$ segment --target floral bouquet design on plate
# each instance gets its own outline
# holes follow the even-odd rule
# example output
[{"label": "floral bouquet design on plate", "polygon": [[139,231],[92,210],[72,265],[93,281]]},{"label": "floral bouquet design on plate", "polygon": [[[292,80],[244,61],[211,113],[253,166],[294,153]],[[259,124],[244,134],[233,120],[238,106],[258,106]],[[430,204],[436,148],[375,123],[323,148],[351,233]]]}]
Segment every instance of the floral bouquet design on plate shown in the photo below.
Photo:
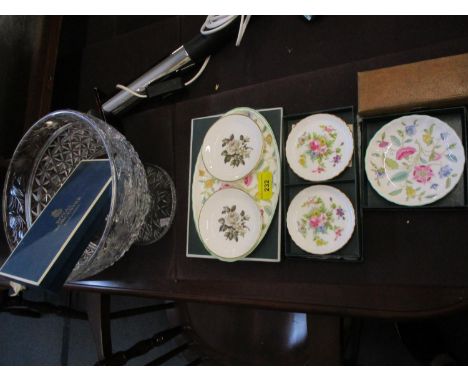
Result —
[{"label": "floral bouquet design on plate", "polygon": [[384,197],[399,204],[414,205],[423,205],[439,199],[445,195],[456,185],[463,171],[464,161],[464,150],[460,140],[456,134],[448,125],[434,118],[426,116],[408,116],[391,122],[379,131],[370,143],[366,157],[366,170],[369,179],[374,188]]},{"label": "floral bouquet design on plate", "polygon": [[304,214],[297,223],[298,229],[301,235],[306,239],[308,234],[311,231],[313,240],[317,246],[322,246],[327,245],[329,240],[333,240],[335,241],[341,236],[344,226],[339,222],[346,221],[344,209],[333,200],[333,197],[329,197],[330,202],[328,207],[320,196],[315,196],[310,198],[300,206],[303,208],[308,208],[308,212]]},{"label": "floral bouquet design on plate", "polygon": [[250,157],[251,150],[253,149],[247,145],[250,140],[248,136],[240,135],[239,139],[235,139],[234,134],[231,134],[229,138],[224,138],[222,141],[222,147],[225,149],[220,153],[224,158],[224,163],[229,163],[233,167],[238,167],[240,164],[245,165],[245,159]]},{"label": "floral bouquet design on plate", "polygon": [[247,230],[250,230],[246,223],[250,218],[243,209],[240,213],[236,211],[236,204],[231,207],[225,205],[221,213],[224,216],[217,221],[220,223],[219,231],[224,233],[225,238],[228,240],[235,240],[236,242],[239,240],[239,236],[244,237]]},{"label": "floral bouquet design on plate", "polygon": [[298,149],[306,149],[299,157],[299,163],[302,167],[307,168],[308,164],[307,158],[309,158],[314,166],[312,170],[313,173],[321,173],[325,171],[327,164],[333,167],[340,163],[342,158],[341,151],[341,147],[344,143],[342,142],[336,146],[337,134],[335,128],[327,125],[319,125],[323,133],[309,132],[304,132],[298,139],[296,147]]},{"label": "floral bouquet design on plate", "polygon": [[296,123],[291,125],[291,129],[286,142],[286,159],[292,171],[298,176],[307,180],[316,182],[331,179],[339,175],[347,168],[351,161],[354,149],[354,141],[352,132],[353,128],[353,124],[348,124],[340,118],[331,114],[315,114],[302,119]]},{"label": "floral bouquet design on plate", "polygon": [[334,253],[343,247],[351,238],[354,232],[355,220],[354,208],[350,200],[343,192],[336,188],[326,185],[313,185],[302,190],[296,195],[295,195],[288,208],[286,219],[287,227],[289,234],[296,245],[304,251],[316,255],[322,255]]}]

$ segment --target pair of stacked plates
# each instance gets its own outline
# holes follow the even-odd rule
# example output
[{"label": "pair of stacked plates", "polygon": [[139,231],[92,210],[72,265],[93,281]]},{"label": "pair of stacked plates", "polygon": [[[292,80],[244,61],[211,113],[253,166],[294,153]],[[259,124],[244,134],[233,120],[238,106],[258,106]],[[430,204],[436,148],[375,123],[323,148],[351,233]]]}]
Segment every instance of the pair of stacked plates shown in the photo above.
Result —
[{"label": "pair of stacked plates", "polygon": [[[280,159],[276,142],[272,129],[261,114],[250,108],[238,108],[228,112],[212,125],[205,136],[195,167],[192,186],[192,204],[194,221],[201,241],[209,253],[223,261],[236,261],[248,256],[258,245],[264,236],[272,220],[278,202],[280,179]],[[263,176],[267,177],[271,191],[265,196],[261,189]]]},{"label": "pair of stacked plates", "polygon": [[[335,252],[344,246],[353,235],[355,224],[355,217],[354,208],[348,197],[337,188],[325,185],[315,185],[304,189],[295,196],[288,209],[287,216],[287,227],[292,240],[302,249],[307,252],[318,255],[322,255]],[[321,182],[334,178],[343,172],[348,166],[352,158],[354,147],[353,137],[349,127],[344,121],[334,115],[326,114],[316,114],[299,121],[291,130],[286,145],[286,157],[289,165],[295,174],[308,181]]]}]

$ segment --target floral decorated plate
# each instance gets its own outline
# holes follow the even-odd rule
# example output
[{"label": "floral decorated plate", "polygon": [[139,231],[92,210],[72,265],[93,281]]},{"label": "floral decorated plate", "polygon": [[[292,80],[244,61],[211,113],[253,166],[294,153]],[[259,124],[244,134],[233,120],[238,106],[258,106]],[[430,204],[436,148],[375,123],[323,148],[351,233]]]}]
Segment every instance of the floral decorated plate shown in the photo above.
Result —
[{"label": "floral decorated plate", "polygon": [[200,237],[206,249],[215,256],[221,258],[226,261],[234,261],[246,256],[254,249],[261,233],[262,221],[260,210],[252,197],[245,192],[234,188],[228,188],[216,192],[206,201],[201,210],[199,218],[199,229]]},{"label": "floral decorated plate", "polygon": [[203,161],[206,168],[213,177],[226,181],[234,181],[243,178],[253,170],[257,165],[261,157],[263,145],[263,139],[262,134],[257,125],[251,118],[243,115],[235,114],[237,115],[226,115],[216,121],[208,131],[206,135],[201,149]]},{"label": "floral decorated plate", "polygon": [[[191,197],[192,199],[192,211],[196,228],[200,236],[200,230],[198,226],[198,219],[201,209],[210,196],[219,190],[230,188],[236,188],[246,192],[253,198],[259,208],[262,219],[261,233],[257,245],[258,245],[265,235],[273,219],[274,215],[279,199],[281,176],[280,156],[277,143],[273,131],[267,121],[260,113],[253,109],[243,107],[231,110],[224,115],[239,115],[250,118],[257,126],[261,132],[264,143],[261,157],[257,165],[252,172],[237,181],[229,182],[223,181],[212,176],[206,169],[201,153],[198,155],[195,166],[193,176]],[[264,174],[271,175],[271,195],[266,195],[261,192],[261,179]]]},{"label": "floral decorated plate", "polygon": [[381,128],[371,140],[366,151],[365,166],[367,177],[371,185],[382,197],[396,204],[410,206],[418,206],[432,203],[444,197],[456,186],[464,170],[465,156],[462,142],[454,130],[444,122],[436,118],[424,115],[410,115],[393,120]]},{"label": "floral decorated plate", "polygon": [[340,174],[347,166],[351,159],[354,147],[352,134],[344,121],[334,115],[326,114],[317,114],[308,117],[298,122],[292,129],[288,137],[286,145],[286,157],[289,165],[294,172],[299,176],[304,179],[312,181],[321,181],[333,178]]},{"label": "floral decorated plate", "polygon": [[297,194],[292,201],[288,209],[287,216],[287,225],[288,231],[292,239],[301,249],[312,254],[322,255],[335,252],[344,246],[349,240],[354,232],[355,222],[355,215],[353,205],[346,195],[334,187],[322,185],[308,187]]}]

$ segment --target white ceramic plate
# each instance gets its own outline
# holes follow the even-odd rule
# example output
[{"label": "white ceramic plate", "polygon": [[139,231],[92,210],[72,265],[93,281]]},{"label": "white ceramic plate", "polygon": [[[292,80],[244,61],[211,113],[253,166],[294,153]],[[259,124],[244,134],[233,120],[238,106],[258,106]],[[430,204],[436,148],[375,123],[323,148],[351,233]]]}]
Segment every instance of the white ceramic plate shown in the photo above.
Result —
[{"label": "white ceramic plate", "polygon": [[256,246],[260,236],[262,225],[262,219],[260,211],[254,199],[243,191],[233,188],[228,188],[216,192],[206,201],[201,210],[198,225],[201,239],[206,249],[213,255],[226,261],[233,261],[247,256]]},{"label": "white ceramic plate", "polygon": [[234,114],[224,116],[214,123],[208,131],[206,135],[201,149],[203,161],[207,170],[214,177],[224,181],[235,181],[244,177],[250,173],[257,165],[262,154],[263,142],[262,133],[255,122],[251,119],[243,115]]},{"label": "white ceramic plate", "polygon": [[306,188],[297,194],[292,201],[288,209],[287,216],[287,226],[289,234],[295,243],[303,250],[310,253],[320,255],[327,254],[335,252],[344,246],[349,240],[353,233],[355,225],[355,215],[353,205],[346,195],[334,187],[322,185],[317,185]]},{"label": "white ceramic plate", "polygon": [[352,157],[354,144],[353,143],[353,137],[346,123],[338,117],[328,114],[317,114],[308,117],[298,122],[292,129],[288,137],[286,145],[286,157],[289,165],[294,172],[299,176],[304,179],[312,181],[321,181],[333,178],[340,174],[348,165]]},{"label": "white ceramic plate", "polygon": [[463,173],[465,160],[464,148],[460,139],[455,131],[444,122],[436,118],[425,115],[410,115],[393,120],[381,128],[371,140],[366,151],[365,166],[367,177],[371,185],[382,197],[396,204],[410,206],[418,206],[432,203],[444,197],[455,187]]}]

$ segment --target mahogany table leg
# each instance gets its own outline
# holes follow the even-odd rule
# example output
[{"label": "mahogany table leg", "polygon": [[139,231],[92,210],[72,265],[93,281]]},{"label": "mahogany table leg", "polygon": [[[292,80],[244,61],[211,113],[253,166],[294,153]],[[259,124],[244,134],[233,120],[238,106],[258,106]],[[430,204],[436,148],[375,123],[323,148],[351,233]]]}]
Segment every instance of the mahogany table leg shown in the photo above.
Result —
[{"label": "mahogany table leg", "polygon": [[110,295],[97,293],[90,293],[86,295],[87,303],[87,312],[96,347],[98,359],[100,361],[112,355],[112,347],[110,321]]}]

